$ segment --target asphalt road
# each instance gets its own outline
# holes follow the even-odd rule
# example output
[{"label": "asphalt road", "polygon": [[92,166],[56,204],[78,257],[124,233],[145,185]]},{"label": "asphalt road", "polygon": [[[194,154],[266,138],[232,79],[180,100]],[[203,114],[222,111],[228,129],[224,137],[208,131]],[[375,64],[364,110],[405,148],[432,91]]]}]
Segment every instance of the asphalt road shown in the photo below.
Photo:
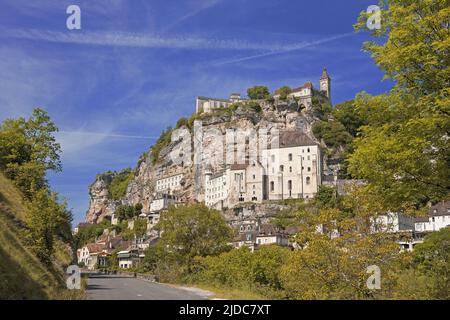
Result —
[{"label": "asphalt road", "polygon": [[190,290],[176,288],[166,285],[147,281],[126,276],[110,275],[90,275],[88,280],[87,297],[90,300],[204,300],[208,298],[201,291],[197,292]]}]

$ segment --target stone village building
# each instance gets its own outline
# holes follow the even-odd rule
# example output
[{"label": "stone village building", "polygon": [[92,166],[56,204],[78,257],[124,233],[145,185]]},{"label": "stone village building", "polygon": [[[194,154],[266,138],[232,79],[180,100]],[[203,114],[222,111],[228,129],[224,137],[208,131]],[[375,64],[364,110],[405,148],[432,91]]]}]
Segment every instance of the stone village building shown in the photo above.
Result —
[{"label": "stone village building", "polygon": [[319,145],[302,132],[294,131],[280,132],[278,148],[262,150],[262,163],[257,160],[249,161],[245,164],[234,164],[229,166],[224,170],[214,173],[209,170],[205,170],[205,203],[208,207],[219,209],[230,208],[241,202],[252,202],[259,203],[265,200],[304,199],[309,199],[314,197],[321,183],[321,155]]}]

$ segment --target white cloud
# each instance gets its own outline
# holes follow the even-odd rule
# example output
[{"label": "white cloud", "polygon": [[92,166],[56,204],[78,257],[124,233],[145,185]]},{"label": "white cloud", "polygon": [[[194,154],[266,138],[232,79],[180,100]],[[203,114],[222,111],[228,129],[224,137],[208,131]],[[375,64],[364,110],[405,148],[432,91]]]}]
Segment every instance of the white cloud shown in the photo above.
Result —
[{"label": "white cloud", "polygon": [[11,29],[7,30],[3,30],[2,35],[6,37],[36,41],[42,41],[58,43],[63,43],[83,45],[91,45],[121,47],[165,48],[178,49],[206,49],[215,50],[219,49],[240,50],[263,50],[268,52],[227,61],[222,63],[231,63],[271,55],[287,52],[325,43],[352,35],[353,33],[342,34],[322,39],[311,41],[305,41],[294,43],[268,42],[263,41],[255,42],[251,42],[238,39],[220,39],[206,38],[191,36],[176,36],[168,37],[156,34],[129,33],[108,31],[102,32],[85,32],[81,31],[73,32],[63,32],[33,29]]},{"label": "white cloud", "polygon": [[241,57],[240,58],[230,59],[218,62],[213,63],[213,65],[222,65],[235,63],[254,59],[266,57],[294,51],[307,48],[337,40],[354,35],[356,33],[352,32],[350,33],[346,33],[333,36],[317,40],[311,41],[306,41],[295,44],[284,46],[286,47],[280,47],[270,51],[259,54]]}]

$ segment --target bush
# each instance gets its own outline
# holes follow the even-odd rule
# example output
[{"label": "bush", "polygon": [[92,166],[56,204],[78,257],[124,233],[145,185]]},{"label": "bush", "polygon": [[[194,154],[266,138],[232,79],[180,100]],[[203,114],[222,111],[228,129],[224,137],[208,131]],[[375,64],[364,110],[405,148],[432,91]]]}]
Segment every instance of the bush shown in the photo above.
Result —
[{"label": "bush", "polygon": [[171,141],[171,137],[173,129],[170,127],[167,128],[162,132],[160,136],[156,142],[151,148],[152,156],[152,160],[153,164],[155,164],[159,161],[161,160],[159,156],[161,150],[169,145]]},{"label": "bush", "polygon": [[265,86],[255,86],[247,89],[247,94],[250,99],[266,99],[270,97],[270,94],[268,88]]},{"label": "bush", "polygon": [[288,95],[292,92],[292,89],[288,86],[284,86],[279,89],[278,88],[278,92],[280,95],[280,100],[286,100]]},{"label": "bush", "polygon": [[134,173],[132,169],[128,168],[114,175],[110,184],[108,185],[109,197],[114,200],[118,200],[125,196],[129,183],[130,183],[134,176]]},{"label": "bush", "polygon": [[226,252],[216,256],[210,256],[202,258],[196,258],[196,264],[194,280],[201,283],[223,287],[242,289],[246,289],[250,288],[265,296],[274,296],[276,292],[282,290],[281,281],[279,275],[280,269],[287,259],[290,250],[277,246],[262,246],[253,253],[246,247],[244,247]]},{"label": "bush", "polygon": [[341,146],[345,148],[348,145],[352,142],[353,138],[346,130],[344,126],[340,122],[336,121],[318,121],[313,124],[312,130],[314,135],[317,139],[322,139],[328,147],[337,148],[335,147]]}]

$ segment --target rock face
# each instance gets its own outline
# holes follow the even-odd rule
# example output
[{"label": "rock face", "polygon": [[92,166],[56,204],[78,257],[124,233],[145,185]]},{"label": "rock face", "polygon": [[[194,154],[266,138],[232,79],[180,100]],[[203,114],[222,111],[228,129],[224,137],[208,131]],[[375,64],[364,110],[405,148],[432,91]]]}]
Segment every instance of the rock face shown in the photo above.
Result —
[{"label": "rock face", "polygon": [[111,216],[115,209],[115,203],[110,200],[109,196],[108,185],[111,183],[113,176],[112,174],[104,174],[98,176],[95,182],[91,185],[89,189],[90,201],[89,208],[86,214],[86,222],[93,223],[98,223],[102,221],[106,216]]},{"label": "rock face", "polygon": [[[182,173],[181,188],[174,193],[180,202],[191,203],[203,201],[203,183],[205,166],[188,163],[174,164],[170,156],[171,152],[180,147],[180,140],[169,144],[160,150],[158,160],[154,163],[151,151],[147,152],[139,161],[133,179],[129,184],[125,196],[117,202],[109,199],[108,187],[115,174],[106,174],[98,176],[96,180],[90,187],[90,204],[86,216],[86,222],[97,223],[112,215],[117,205],[122,204],[134,205],[140,202],[143,206],[143,212],[149,212],[151,203],[155,195],[157,179]],[[299,106],[295,101],[278,103],[262,101],[260,112],[249,108],[239,107],[235,111],[221,114],[207,114],[200,117],[203,130],[215,130],[225,135],[227,129],[255,129],[257,133],[259,129],[297,130],[303,132],[312,139],[318,142],[314,137],[311,129],[313,122],[317,120],[310,111],[300,110]],[[220,160],[224,160],[224,153],[214,151],[210,144],[215,143],[214,138],[210,139],[204,134],[202,142],[204,152],[203,157],[209,160],[210,167],[214,172],[224,168]],[[194,138],[191,130],[191,137],[193,142]],[[213,150],[209,155],[207,150]]]}]

